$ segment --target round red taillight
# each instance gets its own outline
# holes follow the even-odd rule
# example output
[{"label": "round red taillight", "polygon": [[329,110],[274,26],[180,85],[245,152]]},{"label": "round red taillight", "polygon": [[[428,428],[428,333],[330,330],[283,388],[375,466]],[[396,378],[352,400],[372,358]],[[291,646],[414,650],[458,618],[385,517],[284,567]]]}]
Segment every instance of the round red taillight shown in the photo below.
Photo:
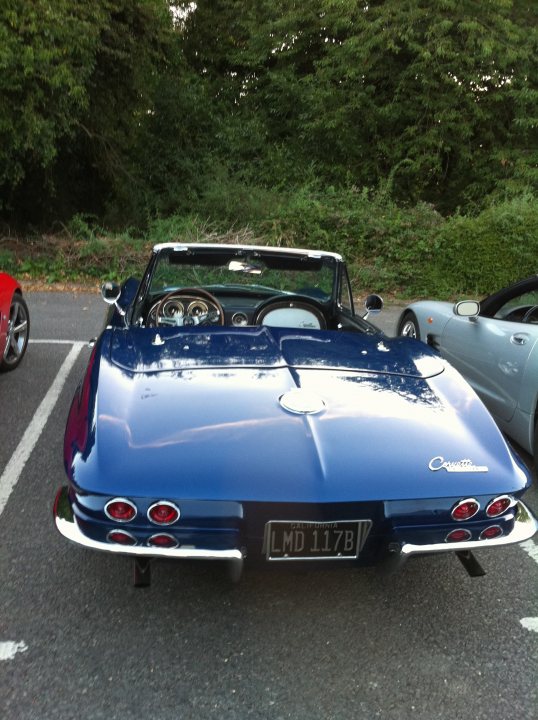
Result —
[{"label": "round red taillight", "polygon": [[508,496],[500,496],[491,501],[488,505],[486,509],[486,513],[488,517],[497,517],[508,509],[512,504],[512,499]]},{"label": "round red taillight", "polygon": [[178,520],[180,516],[180,511],[178,507],[169,501],[159,501],[148,508],[148,518],[154,523],[160,525],[168,525],[172,524]]},{"label": "round red taillight", "polygon": [[456,504],[452,510],[451,513],[452,518],[457,521],[464,521],[470,519],[479,511],[480,505],[475,499],[470,498],[461,501]]},{"label": "round red taillight", "polygon": [[493,539],[502,535],[504,530],[498,525],[494,525],[489,527],[482,531],[479,537],[480,540],[484,540]]},{"label": "round red taillight", "polygon": [[128,522],[132,520],[136,517],[137,511],[136,506],[130,501],[124,498],[116,498],[106,503],[104,510],[106,515],[111,519],[120,522]]},{"label": "round red taillight", "polygon": [[162,534],[157,534],[150,537],[147,542],[149,546],[165,548],[170,548],[177,547],[178,541],[174,537],[170,535],[165,533],[160,533]]},{"label": "round red taillight", "polygon": [[135,545],[137,541],[135,537],[129,533],[125,531],[121,530],[113,530],[108,533],[107,538],[109,542],[115,543],[123,545]]},{"label": "round red taillight", "polygon": [[468,540],[471,538],[471,533],[468,529],[459,528],[452,531],[446,536],[445,541],[448,542],[460,542]]}]

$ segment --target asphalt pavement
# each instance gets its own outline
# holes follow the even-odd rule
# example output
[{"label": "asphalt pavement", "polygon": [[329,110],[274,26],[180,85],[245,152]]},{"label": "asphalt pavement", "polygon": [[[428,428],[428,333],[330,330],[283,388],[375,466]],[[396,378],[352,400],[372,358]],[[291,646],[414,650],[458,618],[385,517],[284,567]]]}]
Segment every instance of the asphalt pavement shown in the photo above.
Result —
[{"label": "asphalt pavement", "polygon": [[[228,720],[372,720],[490,720],[491,716],[534,720],[538,718],[538,554],[536,541],[479,554],[487,576],[470,579],[455,557],[431,557],[412,560],[399,574],[383,578],[375,569],[303,571],[283,568],[247,571],[239,585],[230,585],[220,567],[210,564],[155,562],[151,588],[132,588],[130,561],[74,547],[57,534],[52,524],[52,505],[57,487],[64,482],[62,447],[64,426],[70,403],[90,352],[85,342],[100,332],[106,310],[98,294],[30,293],[27,297],[32,320],[32,340],[26,357],[16,372],[0,375],[0,479],[8,478],[11,488],[0,515],[0,719],[4,720]],[[393,334],[400,307],[389,307],[372,320],[388,334]],[[526,496],[531,507],[538,511],[538,497],[535,486]]]}]

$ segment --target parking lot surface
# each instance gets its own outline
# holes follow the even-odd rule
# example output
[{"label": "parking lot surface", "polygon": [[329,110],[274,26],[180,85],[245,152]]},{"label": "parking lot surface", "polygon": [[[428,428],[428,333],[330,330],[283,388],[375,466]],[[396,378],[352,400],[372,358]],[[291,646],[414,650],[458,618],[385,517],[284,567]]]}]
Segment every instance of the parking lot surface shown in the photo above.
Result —
[{"label": "parking lot surface", "polygon": [[[52,506],[56,490],[64,481],[62,448],[65,423],[71,399],[89,356],[88,340],[100,332],[106,310],[98,294],[28,293],[27,298],[32,320],[31,341],[26,358],[16,372],[0,375],[0,718],[4,720],[163,720],[219,718],[265,720],[418,719],[475,720],[505,716],[536,720],[538,715],[538,555],[536,540],[478,556],[488,573],[482,578],[469,578],[455,557],[419,558],[409,563],[399,574],[386,578],[369,569],[302,572],[286,569],[249,571],[238,585],[230,585],[223,571],[213,564],[155,562],[151,588],[133,589],[129,559],[98,554],[69,544],[52,527]],[[373,320],[389,334],[393,334],[399,309],[392,307]],[[538,511],[538,492],[534,486],[527,496],[528,505]]]}]

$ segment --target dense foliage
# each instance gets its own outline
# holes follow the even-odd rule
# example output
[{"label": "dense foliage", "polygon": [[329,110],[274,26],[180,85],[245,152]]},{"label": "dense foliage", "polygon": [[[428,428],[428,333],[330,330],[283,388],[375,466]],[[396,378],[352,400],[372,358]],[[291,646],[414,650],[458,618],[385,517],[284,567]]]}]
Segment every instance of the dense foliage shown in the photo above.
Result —
[{"label": "dense foliage", "polygon": [[64,219],[77,210],[103,213],[110,197],[115,198],[119,188],[134,183],[129,155],[140,141],[140,119],[148,113],[160,63],[164,63],[167,27],[171,24],[167,4],[150,0],[101,0],[91,3],[73,3],[68,0],[34,0],[22,3],[18,0],[5,0],[0,7],[0,193],[0,210],[5,218],[20,225],[45,223],[55,219]]},{"label": "dense foliage", "polygon": [[[501,274],[524,275],[535,256],[538,170],[538,4],[532,0],[230,0],[97,0],[88,4],[62,0],[5,0],[0,8],[0,213],[6,228],[45,228],[83,218],[83,223],[152,232],[169,218],[173,227],[209,221],[216,232],[248,226],[263,241],[319,245],[351,255],[358,281],[428,291],[427,283],[414,281],[425,266],[433,269],[438,281],[455,288],[456,268],[464,289],[473,289]],[[485,281],[476,277],[475,265],[488,272]],[[512,259],[497,268],[500,254]]]},{"label": "dense foliage", "polygon": [[37,278],[52,283],[71,281],[97,283],[105,278],[123,280],[130,275],[137,275],[145,265],[152,245],[159,241],[222,242],[304,246],[343,251],[349,263],[353,285],[358,295],[373,291],[405,299],[421,297],[458,298],[468,295],[478,298],[533,272],[538,251],[538,204],[533,196],[523,196],[494,204],[475,216],[455,215],[444,217],[424,202],[404,208],[386,196],[338,192],[317,197],[300,191],[273,208],[272,220],[226,232],[216,223],[204,223],[197,217],[175,215],[152,221],[145,232],[126,231],[114,233],[91,224],[83,216],[75,216],[61,233],[27,236],[24,240],[6,236],[0,243],[0,268],[22,278]]}]

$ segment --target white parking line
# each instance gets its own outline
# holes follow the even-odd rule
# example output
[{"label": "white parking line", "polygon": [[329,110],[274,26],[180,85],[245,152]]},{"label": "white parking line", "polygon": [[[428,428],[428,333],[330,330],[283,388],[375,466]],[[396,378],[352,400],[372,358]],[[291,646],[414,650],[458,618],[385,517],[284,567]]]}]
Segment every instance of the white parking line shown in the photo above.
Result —
[{"label": "white parking line", "polygon": [[520,544],[523,550],[538,564],[538,545],[536,545],[532,539],[530,539]]},{"label": "white parking line", "polygon": [[53,344],[62,345],[66,344],[67,345],[74,345],[82,341],[71,340],[51,339],[30,339],[29,342],[31,344]]},{"label": "white parking line", "polygon": [[0,642],[0,661],[10,660],[14,658],[16,654],[24,652],[28,649],[26,644],[23,642],[3,641],[5,642]]},{"label": "white parking line", "polygon": [[[521,547],[529,556],[533,560],[538,564],[538,547],[532,539],[519,544]],[[538,617],[528,617],[520,620],[521,625],[528,630],[538,632]]]},{"label": "white parking line", "polygon": [[74,342],[56,377],[38,408],[0,478],[0,517],[29,457],[38,440],[49,417],[54,408],[68,376],[83,347],[87,344],[83,342]]},{"label": "white parking line", "polygon": [[520,620],[521,625],[528,630],[533,631],[538,633],[538,617],[531,617],[527,618],[524,618]]}]

